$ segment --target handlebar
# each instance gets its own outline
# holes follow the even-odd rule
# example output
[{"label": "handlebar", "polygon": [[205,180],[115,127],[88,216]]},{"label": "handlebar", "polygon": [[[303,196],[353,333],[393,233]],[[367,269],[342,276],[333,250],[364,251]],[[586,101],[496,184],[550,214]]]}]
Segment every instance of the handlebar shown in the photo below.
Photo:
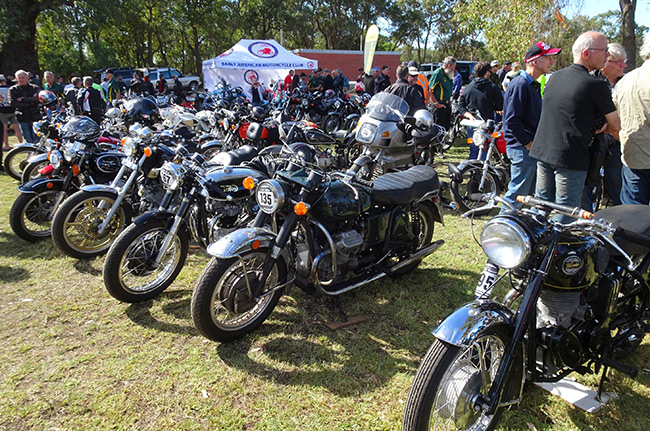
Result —
[{"label": "handlebar", "polygon": [[578,218],[582,218],[587,220],[591,220],[594,218],[594,214],[579,207],[572,207],[547,201],[529,196],[521,196],[517,196],[517,201],[526,205],[533,206],[543,207],[551,209],[563,214]]}]

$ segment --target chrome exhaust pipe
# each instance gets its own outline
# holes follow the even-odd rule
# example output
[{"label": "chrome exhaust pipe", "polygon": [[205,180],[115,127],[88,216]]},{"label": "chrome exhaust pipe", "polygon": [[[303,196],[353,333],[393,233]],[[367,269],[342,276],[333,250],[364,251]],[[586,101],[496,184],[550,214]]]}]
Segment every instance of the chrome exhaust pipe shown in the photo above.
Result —
[{"label": "chrome exhaust pipe", "polygon": [[428,246],[415,253],[415,254],[408,259],[401,262],[397,264],[389,269],[388,273],[393,273],[417,260],[421,259],[425,257],[434,252],[442,246],[446,242],[443,240],[439,240],[432,243]]}]

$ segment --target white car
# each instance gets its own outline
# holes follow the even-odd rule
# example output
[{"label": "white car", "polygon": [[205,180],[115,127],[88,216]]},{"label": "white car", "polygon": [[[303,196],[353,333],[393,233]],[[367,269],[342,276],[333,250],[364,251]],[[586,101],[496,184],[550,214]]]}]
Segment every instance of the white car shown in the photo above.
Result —
[{"label": "white car", "polygon": [[199,89],[201,81],[199,76],[184,75],[175,68],[165,67],[160,67],[156,68],[140,68],[136,70],[143,76],[150,76],[150,80],[155,86],[160,78],[165,78],[169,87],[173,89],[174,83],[173,76],[175,75],[179,77],[184,89],[189,89],[195,91]]}]

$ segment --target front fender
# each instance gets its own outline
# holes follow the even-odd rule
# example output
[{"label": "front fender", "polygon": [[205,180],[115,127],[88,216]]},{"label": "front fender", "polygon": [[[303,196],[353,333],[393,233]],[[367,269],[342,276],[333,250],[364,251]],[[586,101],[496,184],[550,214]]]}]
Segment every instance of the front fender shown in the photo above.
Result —
[{"label": "front fender", "polygon": [[12,148],[12,149],[17,148],[28,148],[28,149],[37,153],[45,153],[45,152],[39,145],[32,143],[28,143],[24,143],[14,144]]},{"label": "front fender", "polygon": [[17,187],[17,190],[22,193],[38,193],[44,189],[48,189],[59,190],[63,189],[64,181],[66,181],[62,178],[52,178],[42,177],[33,179]]},{"label": "front fender", "polygon": [[29,157],[26,161],[28,163],[38,162],[39,163],[49,161],[48,159],[48,155],[45,151],[45,153],[41,153],[35,154]]},{"label": "front fender", "polygon": [[259,246],[256,248],[268,248],[278,235],[269,229],[257,227],[245,228],[236,230],[224,236],[207,247],[207,253],[220,259],[227,259],[239,256],[246,252],[253,250],[253,242],[259,241]]},{"label": "front fender", "polygon": [[138,225],[136,226],[141,226],[148,222],[161,220],[172,219],[176,216],[174,213],[163,211],[149,211],[137,217],[133,220],[133,224]]},{"label": "front fender", "polygon": [[[468,160],[460,163],[457,167],[458,170],[462,172],[467,168],[474,167],[482,170],[484,161],[474,160]],[[502,174],[496,169],[492,165],[488,165],[488,172],[500,179],[502,179]],[[461,179],[458,179],[459,183],[463,180],[461,175]],[[450,173],[451,176],[451,170]]]},{"label": "front fender", "polygon": [[82,190],[86,192],[106,192],[118,194],[118,190],[114,187],[109,186],[111,185],[97,184],[93,184],[91,185],[86,185],[81,187],[81,191]]},{"label": "front fender", "polygon": [[492,301],[472,301],[454,311],[437,326],[432,332],[434,336],[442,341],[461,347],[467,347],[478,333],[483,329],[493,324],[500,323],[504,323],[507,325],[512,325],[514,320],[514,313],[509,309],[503,305]]}]

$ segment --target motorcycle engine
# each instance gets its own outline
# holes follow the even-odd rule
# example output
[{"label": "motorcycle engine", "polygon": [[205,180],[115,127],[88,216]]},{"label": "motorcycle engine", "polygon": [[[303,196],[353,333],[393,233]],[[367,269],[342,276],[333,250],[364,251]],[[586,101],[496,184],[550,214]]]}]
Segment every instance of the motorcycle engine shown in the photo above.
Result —
[{"label": "motorcycle engine", "polygon": [[208,204],[208,209],[211,214],[215,215],[208,220],[208,225],[212,234],[212,239],[219,238],[227,234],[234,230],[237,227],[240,214],[242,213],[242,209],[240,205],[228,202],[210,200]]}]

